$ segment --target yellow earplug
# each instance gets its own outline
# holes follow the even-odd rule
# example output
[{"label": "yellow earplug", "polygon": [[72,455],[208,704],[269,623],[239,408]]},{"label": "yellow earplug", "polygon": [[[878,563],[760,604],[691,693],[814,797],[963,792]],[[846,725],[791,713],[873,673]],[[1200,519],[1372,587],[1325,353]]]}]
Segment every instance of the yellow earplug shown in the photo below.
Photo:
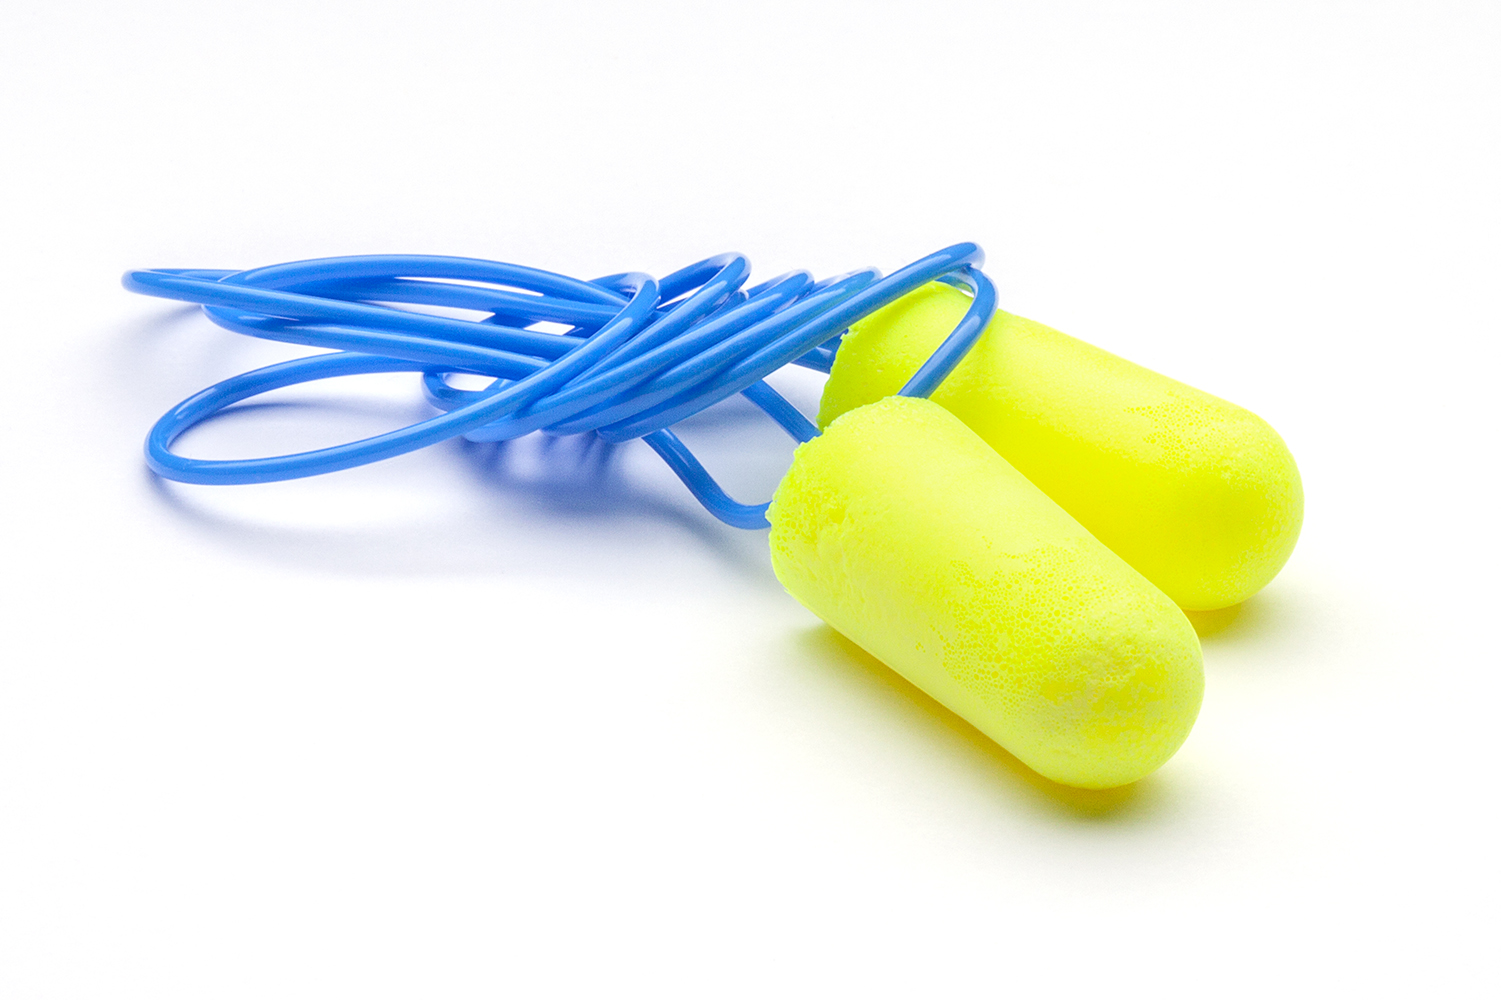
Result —
[{"label": "yellow earplug", "polygon": [[1049,779],[1078,787],[1108,788],[1136,781],[1162,765],[1184,741],[1200,709],[1203,681],[1199,640],[1184,615],[1166,596],[1083,528],[963,423],[933,401],[895,396],[847,412],[799,449],[768,510],[773,568],[786,589],[813,612]]},{"label": "yellow earplug", "polygon": [[[1304,507],[1301,481],[1291,454],[1277,433],[1255,414],[1032,321],[998,311],[983,337],[931,398],[959,418],[1092,533],[1184,609],[1209,610],[1237,604],[1266,586],[1286,562],[1298,537]],[[924,286],[856,324],[844,338],[823,395],[818,423],[825,427],[845,412],[897,392],[962,317],[971,300],[957,290],[936,283]]]}]

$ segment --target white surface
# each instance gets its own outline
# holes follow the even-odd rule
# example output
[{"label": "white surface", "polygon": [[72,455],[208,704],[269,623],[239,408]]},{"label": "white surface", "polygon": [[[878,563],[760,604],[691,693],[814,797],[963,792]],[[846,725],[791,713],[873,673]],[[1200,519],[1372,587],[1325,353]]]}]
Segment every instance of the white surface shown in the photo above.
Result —
[{"label": "white surface", "polygon": [[[11,997],[947,996],[1496,995],[1496,372],[1501,12],[1494,3],[1063,4],[456,4],[8,4],[0,45],[5,360],[3,665],[0,669],[0,996]],[[1284,574],[1205,644],[1208,695],[1181,754],[1139,788],[1095,796],[1052,788],[819,625],[775,584],[760,536],[718,526],[643,448],[444,448],[321,480],[218,490],[153,483],[139,455],[149,423],[184,395],[284,350],[239,340],[190,311],[119,290],[128,266],[238,267],[339,252],[443,252],[515,260],[582,275],[671,268],[726,248],[747,251],[763,277],[800,265],[826,275],[870,263],[889,269],[960,238],[985,245],[1006,306],[1259,411],[1299,457],[1309,497],[1305,536]],[[203,454],[270,452],[385,426],[421,409],[410,381],[367,380],[343,407],[282,407],[224,421],[186,443]],[[767,497],[791,452],[764,424],[731,407],[686,432],[742,498]],[[811,410],[819,379],[794,375],[791,392]]]}]

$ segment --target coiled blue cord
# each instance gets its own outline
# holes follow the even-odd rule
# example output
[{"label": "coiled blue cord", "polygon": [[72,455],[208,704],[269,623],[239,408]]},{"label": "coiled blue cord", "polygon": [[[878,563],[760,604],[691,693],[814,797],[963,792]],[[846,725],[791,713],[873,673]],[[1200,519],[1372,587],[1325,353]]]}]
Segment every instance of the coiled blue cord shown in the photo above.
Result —
[{"label": "coiled blue cord", "polygon": [[[127,272],[122,283],[131,291],[201,304],[210,319],[229,330],[267,339],[333,349],[328,353],[276,364],[231,377],[186,399],[158,420],[145,442],[148,465],[165,479],[204,484],[261,483],[309,476],[376,462],[460,435],[472,441],[505,441],[539,430],[558,435],[592,432],[611,442],[643,437],[709,511],[729,525],[751,529],[767,527],[767,503],[748,505],[730,499],[669,426],[740,392],[800,443],[818,435],[816,427],[762,379],[789,362],[829,372],[843,334],[853,323],[929,281],[941,281],[969,290],[974,302],[956,328],[900,392],[926,398],[958,364],[986,327],[996,308],[995,288],[980,269],[984,252],[969,242],[938,251],[884,278],[873,268],[821,281],[800,270],[747,289],[750,263],[738,253],[709,258],[657,280],[634,271],[586,281],[518,265],[459,257],[402,255],[323,258],[242,271],[163,269]],[[170,446],[186,430],[244,399],[289,386],[343,375],[420,371],[427,398],[444,413],[397,430],[330,448],[258,459],[208,460],[176,456]],[[482,321],[455,319],[391,307],[382,303],[452,307],[490,312]],[[459,373],[495,378],[482,390],[455,389],[445,376]],[[541,322],[567,325],[562,335],[527,329]]]}]

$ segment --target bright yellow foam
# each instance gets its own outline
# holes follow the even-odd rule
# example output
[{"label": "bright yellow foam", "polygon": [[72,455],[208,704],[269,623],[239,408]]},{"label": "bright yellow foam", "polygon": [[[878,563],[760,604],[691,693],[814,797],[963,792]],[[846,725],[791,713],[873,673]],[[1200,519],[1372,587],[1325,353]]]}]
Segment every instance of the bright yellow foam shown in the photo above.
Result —
[{"label": "bright yellow foam", "polygon": [[1192,626],[1167,597],[1097,540],[953,415],[928,400],[892,397],[846,413],[799,449],[768,510],[773,568],[786,589],[813,612],[1049,779],[1084,788],[1110,788],[1143,778],[1164,763],[1185,740],[1199,709],[1203,685],[1200,647]]},{"label": "bright yellow foam", "polygon": [[[1255,414],[1032,321],[1000,312],[967,358],[933,395],[1103,542],[1186,609],[1207,610],[1237,604],[1266,586],[1286,562],[1298,537],[1304,508],[1301,481],[1291,454],[1277,433]],[[823,396],[819,419],[821,425],[856,407],[895,393],[956,325],[968,306],[970,298],[947,286],[932,284],[912,293],[856,325],[844,339]]]}]

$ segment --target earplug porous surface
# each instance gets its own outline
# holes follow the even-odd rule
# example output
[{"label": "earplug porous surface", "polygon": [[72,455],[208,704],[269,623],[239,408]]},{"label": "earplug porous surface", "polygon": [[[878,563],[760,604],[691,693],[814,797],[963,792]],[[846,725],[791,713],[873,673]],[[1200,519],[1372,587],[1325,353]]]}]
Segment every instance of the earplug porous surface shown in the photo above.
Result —
[{"label": "earplug porous surface", "polygon": [[801,445],[768,510],[773,568],[786,589],[813,612],[1046,777],[1070,785],[1098,789],[1130,783],[1154,771],[1179,748],[1196,718],[1204,685],[1198,639],[1184,615],[1166,596],[1092,536],[953,415],[929,400],[894,396],[846,413],[813,440]]},{"label": "earplug porous surface", "polygon": [[[997,311],[986,333],[930,398],[952,412],[1096,536],[1187,610],[1209,610],[1239,603],[1263,588],[1285,564],[1297,540],[1304,512],[1299,472],[1284,442],[1266,422],[1249,411],[1027,319]],[[842,413],[896,392],[968,309],[968,296],[936,282],[917,290],[862,320],[844,337],[823,394],[819,423],[825,427]]]}]

